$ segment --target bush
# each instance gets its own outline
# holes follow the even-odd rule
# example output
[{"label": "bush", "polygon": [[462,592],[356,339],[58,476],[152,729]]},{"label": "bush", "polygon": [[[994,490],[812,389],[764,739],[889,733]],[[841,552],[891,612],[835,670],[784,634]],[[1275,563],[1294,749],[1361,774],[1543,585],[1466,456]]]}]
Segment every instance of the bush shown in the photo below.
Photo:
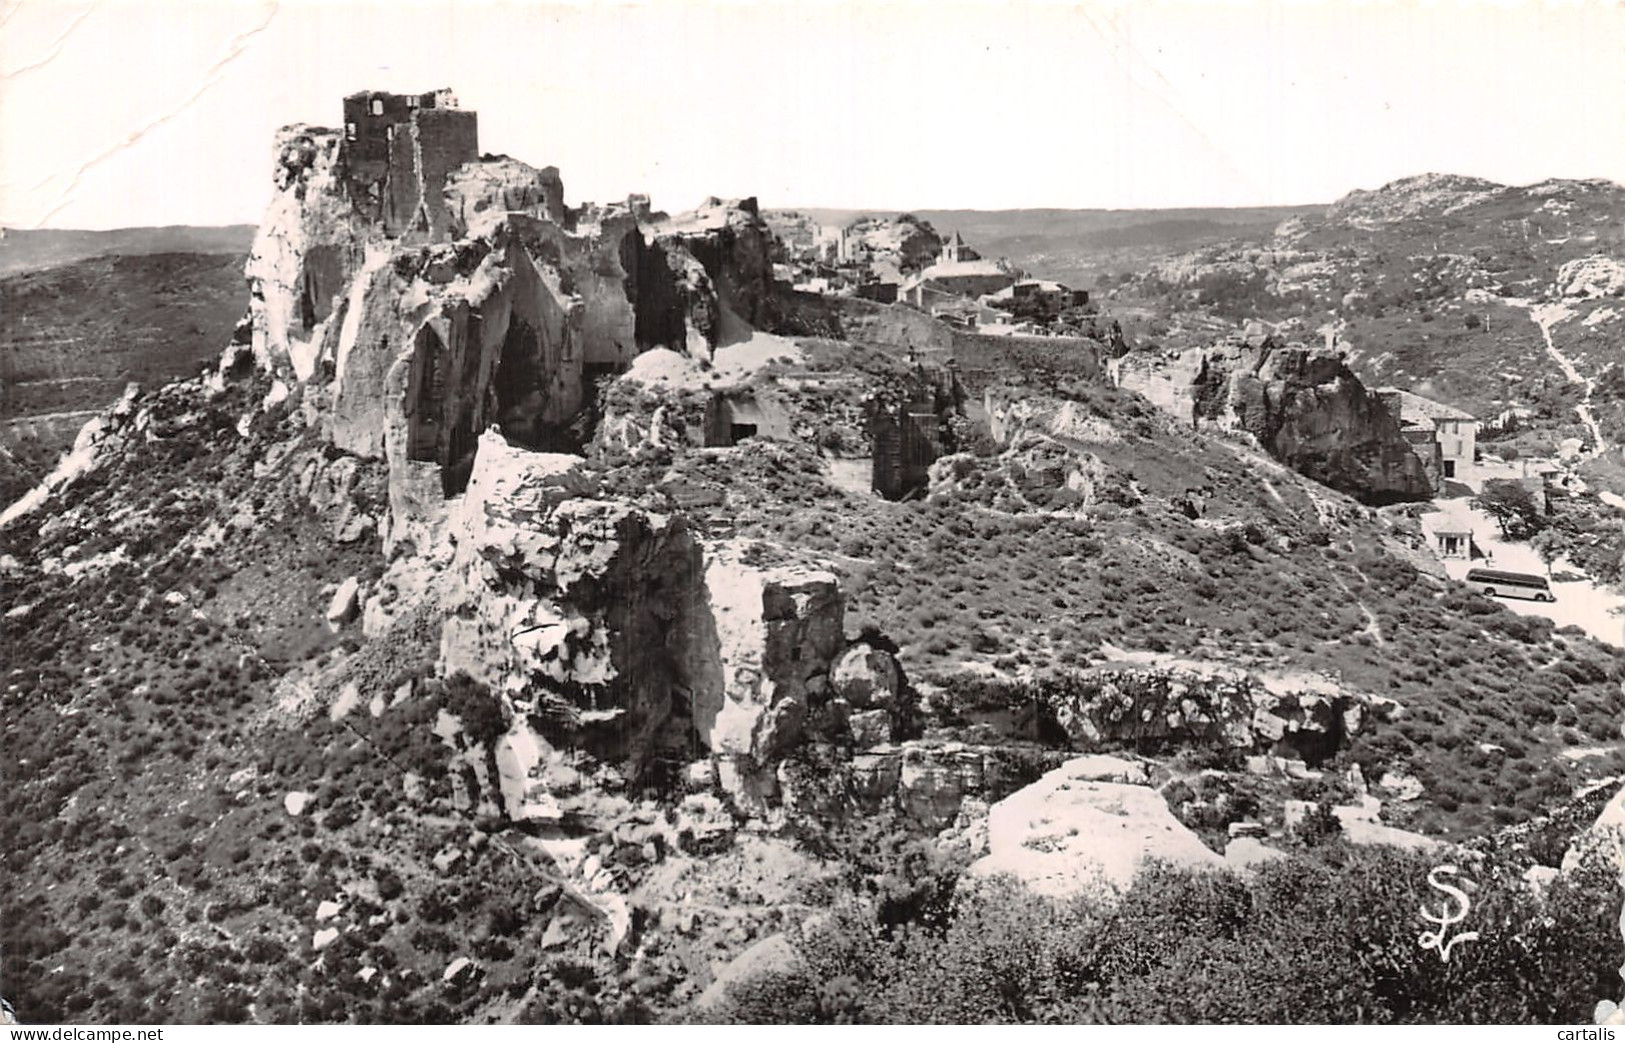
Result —
[{"label": "bush", "polygon": [[1418,948],[1419,908],[1437,908],[1440,894],[1427,885],[1434,856],[1388,848],[1352,849],[1335,844],[1260,865],[1250,877],[1149,863],[1116,902],[1042,900],[1009,882],[985,882],[957,893],[950,922],[938,928],[914,923],[886,936],[865,906],[846,903],[795,941],[807,966],[734,986],[720,1016],[739,1021],[861,1021],[905,1023],[1080,1022],[1406,1023],[1570,1023],[1587,1021],[1596,1000],[1617,995],[1617,887],[1603,873],[1588,870],[1557,880],[1539,897],[1521,879],[1521,867],[1487,861],[1475,867],[1471,909],[1460,929],[1479,931],[1479,939],[1458,945],[1447,963]]}]

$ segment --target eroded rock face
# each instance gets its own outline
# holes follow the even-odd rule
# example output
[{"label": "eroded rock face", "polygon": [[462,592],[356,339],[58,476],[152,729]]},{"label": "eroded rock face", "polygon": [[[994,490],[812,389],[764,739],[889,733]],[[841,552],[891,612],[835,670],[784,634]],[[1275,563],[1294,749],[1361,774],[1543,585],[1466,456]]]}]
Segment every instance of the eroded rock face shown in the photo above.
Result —
[{"label": "eroded rock face", "polygon": [[518,451],[489,433],[481,439],[475,474],[452,530],[458,546],[452,569],[462,577],[442,633],[442,662],[447,673],[461,670],[506,696],[513,711],[535,718],[538,731],[552,743],[583,747],[606,761],[627,762],[639,772],[670,736],[663,732],[673,713],[673,689],[684,686],[681,618],[690,610],[699,576],[700,551],[682,519],[646,513],[623,503],[583,498],[576,457]]},{"label": "eroded rock face", "polygon": [[[704,332],[713,347],[723,338],[739,339],[741,324],[758,329],[772,328],[775,320],[771,252],[772,234],[761,217],[755,198],[723,201],[712,197],[694,211],[651,226],[652,245],[682,266],[684,295],[687,299],[690,324]],[[698,263],[698,271],[680,261],[684,255]]]},{"label": "eroded rock face", "polygon": [[931,465],[944,454],[959,449],[956,425],[962,418],[966,394],[955,369],[919,363],[909,373],[883,383],[868,396],[865,402],[872,448],[872,489],[886,499],[899,500],[916,494],[930,486]]},{"label": "eroded rock face", "polygon": [[1315,677],[1262,677],[1208,664],[1185,663],[1176,665],[1142,666],[1137,664],[1107,665],[1085,671],[1049,697],[1051,711],[1079,748],[1126,744],[1149,748],[1193,744],[1275,754],[1317,763],[1334,754],[1346,737],[1364,727],[1367,713],[1382,712],[1384,706]]},{"label": "eroded rock face", "polygon": [[578,747],[638,774],[659,756],[691,759],[698,753],[726,759],[746,775],[769,766],[800,742],[809,700],[828,691],[830,666],[843,646],[843,602],[834,575],[805,567],[753,565],[753,546],[728,544],[704,549],[681,517],[656,514],[619,501],[594,499],[576,457],[522,451],[489,432],[481,438],[472,478],[448,533],[457,545],[440,652],[445,673],[462,671],[493,689],[549,743]]},{"label": "eroded rock face", "polygon": [[1188,351],[1170,358],[1139,354],[1126,356],[1116,368],[1120,385],[1141,394],[1162,409],[1193,425],[1247,432],[1279,460],[1308,477],[1372,503],[1428,499],[1433,491],[1423,463],[1404,438],[1398,422],[1334,353],[1281,344],[1270,337],[1255,337]]},{"label": "eroded rock face", "polygon": [[[245,269],[252,293],[246,332],[255,360],[290,387],[302,385],[301,403],[334,444],[347,453],[389,464],[391,517],[380,525],[394,537],[423,531],[444,498],[463,490],[479,434],[495,424],[510,441],[544,451],[579,450],[590,435],[595,383],[625,371],[642,351],[663,347],[706,361],[720,344],[746,339],[773,314],[769,236],[753,201],[710,200],[695,213],[672,218],[651,213],[646,199],[570,211],[557,169],[532,167],[507,157],[476,158],[474,113],[456,110],[449,94],[418,97],[358,95],[346,101],[346,113],[370,100],[385,107],[344,132],[295,124],[278,134],[273,197]],[[402,141],[421,139],[445,147],[398,155]]]},{"label": "eroded rock face", "polygon": [[810,697],[826,692],[831,663],[843,645],[844,604],[834,575],[824,571],[798,567],[763,568],[748,563],[748,546],[724,546],[711,555],[704,574],[704,601],[694,622],[695,653],[690,661],[695,728],[712,753],[749,759],[759,767],[786,754],[802,737]]},{"label": "eroded rock face", "polygon": [[307,382],[316,374],[317,360],[333,322],[335,309],[349,291],[350,281],[363,258],[366,242],[374,233],[368,221],[357,211],[345,186],[341,153],[343,138],[341,132],[299,124],[283,128],[276,134],[272,197],[244,268],[251,295],[249,314],[253,353],[260,367]]},{"label": "eroded rock face", "polygon": [[466,163],[447,178],[444,193],[452,238],[462,238],[485,217],[512,212],[545,218],[562,227],[567,225],[562,179],[556,167],[536,168],[506,155]]}]

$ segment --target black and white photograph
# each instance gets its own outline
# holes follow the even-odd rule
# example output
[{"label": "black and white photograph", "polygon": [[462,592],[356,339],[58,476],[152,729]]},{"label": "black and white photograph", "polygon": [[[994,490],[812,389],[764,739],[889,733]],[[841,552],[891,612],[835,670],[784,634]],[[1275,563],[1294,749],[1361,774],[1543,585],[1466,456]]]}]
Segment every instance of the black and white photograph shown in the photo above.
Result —
[{"label": "black and white photograph", "polygon": [[197,1026],[335,1026],[377,1040],[387,1025],[491,1036],[491,1026],[967,1025],[1454,1025],[1546,1026],[1526,1038],[1612,1041],[1625,1025],[1625,5],[1615,2],[648,0],[0,0],[0,1031],[6,1040],[205,1040]]}]

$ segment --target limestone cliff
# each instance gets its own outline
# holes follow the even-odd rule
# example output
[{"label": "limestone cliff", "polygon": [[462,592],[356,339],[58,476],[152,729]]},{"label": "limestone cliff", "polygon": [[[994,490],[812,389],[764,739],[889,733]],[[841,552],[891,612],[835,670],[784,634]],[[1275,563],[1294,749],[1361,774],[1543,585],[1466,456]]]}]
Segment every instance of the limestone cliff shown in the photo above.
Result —
[{"label": "limestone cliff", "polygon": [[[670,218],[650,213],[646,200],[569,210],[558,171],[503,157],[474,158],[471,121],[437,94],[410,98],[359,96],[346,101],[347,120],[360,107],[343,132],[298,125],[278,134],[273,198],[245,268],[251,291],[248,324],[255,360],[297,391],[307,414],[342,452],[388,462],[391,478],[390,543],[415,531],[466,483],[476,439],[494,425],[514,444],[546,451],[580,451],[591,432],[596,383],[623,373],[643,350],[666,348],[708,362],[719,344],[746,338],[773,315],[767,231],[752,201],[708,200],[696,213]],[[403,178],[421,195],[439,193],[421,222],[392,221],[384,212]],[[436,147],[396,162],[392,151],[406,127]]]},{"label": "limestone cliff", "polygon": [[329,321],[337,303],[348,293],[350,281],[361,262],[372,230],[345,189],[341,134],[334,130],[293,124],[276,135],[272,199],[254,241],[245,269],[250,291],[249,317],[254,354],[262,367],[304,382],[316,376],[316,361],[328,336],[337,332]]},{"label": "limestone cliff", "polygon": [[1168,356],[1129,354],[1115,368],[1119,385],[1141,394],[1158,407],[1192,425],[1245,432],[1284,463],[1308,477],[1370,503],[1428,499],[1433,491],[1423,463],[1403,436],[1397,418],[1391,416],[1377,396],[1364,387],[1338,354],[1278,343],[1273,337],[1248,337]]}]

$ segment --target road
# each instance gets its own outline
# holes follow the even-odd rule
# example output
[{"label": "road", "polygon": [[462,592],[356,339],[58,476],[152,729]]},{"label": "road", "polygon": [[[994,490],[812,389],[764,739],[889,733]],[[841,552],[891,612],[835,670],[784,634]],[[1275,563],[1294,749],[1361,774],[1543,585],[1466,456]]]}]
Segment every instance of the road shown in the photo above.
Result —
[{"label": "road", "polygon": [[[1509,609],[1521,615],[1543,616],[1559,626],[1575,625],[1597,640],[1625,649],[1625,596],[1587,579],[1571,580],[1554,579],[1551,585],[1556,601],[1547,603],[1505,598],[1496,598]],[[1492,517],[1472,507],[1467,497],[1435,501],[1439,511],[1422,516],[1421,522],[1431,547],[1438,547],[1431,534],[1440,529],[1472,532],[1474,544],[1490,556],[1490,560],[1445,559],[1441,562],[1452,579],[1461,579],[1472,567],[1489,567],[1546,576],[1546,566],[1527,544],[1502,541],[1499,529]],[[1553,565],[1552,575],[1583,575],[1576,567],[1561,559]]]}]

